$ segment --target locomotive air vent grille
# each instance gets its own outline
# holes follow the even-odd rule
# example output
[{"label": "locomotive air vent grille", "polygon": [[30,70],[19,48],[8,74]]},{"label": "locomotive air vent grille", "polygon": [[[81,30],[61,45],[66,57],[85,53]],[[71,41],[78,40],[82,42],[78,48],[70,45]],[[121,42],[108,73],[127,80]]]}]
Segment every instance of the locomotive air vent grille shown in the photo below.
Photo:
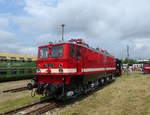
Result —
[{"label": "locomotive air vent grille", "polygon": [[55,67],[55,64],[44,64],[44,67]]}]

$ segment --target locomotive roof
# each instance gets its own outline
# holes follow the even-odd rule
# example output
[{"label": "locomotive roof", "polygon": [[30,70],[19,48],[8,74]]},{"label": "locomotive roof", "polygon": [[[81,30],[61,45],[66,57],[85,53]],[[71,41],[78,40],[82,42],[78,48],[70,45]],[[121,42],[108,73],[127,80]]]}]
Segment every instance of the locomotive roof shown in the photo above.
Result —
[{"label": "locomotive roof", "polygon": [[54,45],[58,44],[56,45],[63,44],[73,44],[81,46],[89,49],[98,53],[101,53],[111,57],[115,57],[113,56],[107,52],[103,52],[100,50],[95,49],[95,48],[89,46],[89,45],[74,43],[76,42],[65,41],[62,41],[58,42],[53,42],[55,43],[49,42],[49,44],[44,46],[39,46],[41,47],[45,47],[49,45]]}]

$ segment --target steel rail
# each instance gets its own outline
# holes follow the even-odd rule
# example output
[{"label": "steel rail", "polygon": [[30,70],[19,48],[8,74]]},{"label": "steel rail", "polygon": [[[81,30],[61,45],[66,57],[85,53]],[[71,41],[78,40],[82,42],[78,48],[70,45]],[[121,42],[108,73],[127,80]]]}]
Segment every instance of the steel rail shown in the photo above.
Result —
[{"label": "steel rail", "polygon": [[41,103],[47,102],[50,101],[50,98],[44,99],[40,101],[36,102],[32,104],[27,105],[16,109],[12,110],[9,111],[4,113],[0,113],[0,115],[11,115],[15,113],[21,113],[22,111],[22,115],[28,115],[32,113],[37,114],[35,115],[39,115],[51,110],[55,108],[67,105],[72,104],[77,101],[79,101],[89,96],[90,94],[91,96],[94,92],[99,90],[103,88],[107,85],[108,85],[114,81],[113,79],[111,82],[109,82],[102,86],[96,88],[92,91],[89,92],[85,94],[83,94],[74,99],[68,100],[65,102],[61,101],[61,102],[56,101],[52,101],[50,104],[50,102],[45,104],[44,106],[44,103],[43,106],[42,106],[34,109],[28,110],[34,106],[38,105],[39,104],[43,104]]},{"label": "steel rail", "polygon": [[10,93],[18,92],[22,91],[27,90],[27,87],[18,87],[20,88],[16,88],[7,90],[2,91],[3,93],[12,92]]},{"label": "steel rail", "polygon": [[46,98],[46,99],[41,100],[33,103],[31,104],[26,105],[12,110],[6,112],[0,113],[0,115],[14,115],[12,114],[17,113],[26,109],[27,108],[31,107],[35,105],[43,103],[49,100],[50,100],[50,98]]}]

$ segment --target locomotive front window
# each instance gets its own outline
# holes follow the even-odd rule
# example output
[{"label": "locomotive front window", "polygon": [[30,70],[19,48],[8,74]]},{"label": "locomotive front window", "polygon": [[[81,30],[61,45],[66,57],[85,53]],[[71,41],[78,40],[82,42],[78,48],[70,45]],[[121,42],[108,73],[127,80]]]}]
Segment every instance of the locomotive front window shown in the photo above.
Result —
[{"label": "locomotive front window", "polygon": [[63,56],[63,46],[55,46],[51,48],[51,57],[56,58]]},{"label": "locomotive front window", "polygon": [[40,48],[40,58],[47,58],[48,56],[48,48],[47,47],[45,48]]}]

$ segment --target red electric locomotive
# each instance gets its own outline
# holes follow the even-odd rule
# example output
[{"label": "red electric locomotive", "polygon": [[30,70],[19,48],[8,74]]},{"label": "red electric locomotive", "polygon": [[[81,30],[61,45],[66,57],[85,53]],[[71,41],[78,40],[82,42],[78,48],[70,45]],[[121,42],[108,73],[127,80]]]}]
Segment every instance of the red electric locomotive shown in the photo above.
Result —
[{"label": "red electric locomotive", "polygon": [[[87,44],[80,39],[71,39],[71,40],[67,42],[51,43],[49,45],[41,46],[38,48],[38,52],[37,69],[36,78],[34,86],[36,86],[37,87],[36,92],[38,94],[43,94],[47,96],[52,96],[58,98],[56,99],[61,99],[72,98],[83,93],[85,93],[92,90],[100,85],[101,85],[114,79],[121,74],[121,62],[117,59],[115,58],[106,51],[92,48]],[[27,86],[31,89],[31,83]]]},{"label": "red electric locomotive", "polygon": [[150,64],[146,63],[148,64],[143,64],[143,70],[144,74],[150,74]]}]

